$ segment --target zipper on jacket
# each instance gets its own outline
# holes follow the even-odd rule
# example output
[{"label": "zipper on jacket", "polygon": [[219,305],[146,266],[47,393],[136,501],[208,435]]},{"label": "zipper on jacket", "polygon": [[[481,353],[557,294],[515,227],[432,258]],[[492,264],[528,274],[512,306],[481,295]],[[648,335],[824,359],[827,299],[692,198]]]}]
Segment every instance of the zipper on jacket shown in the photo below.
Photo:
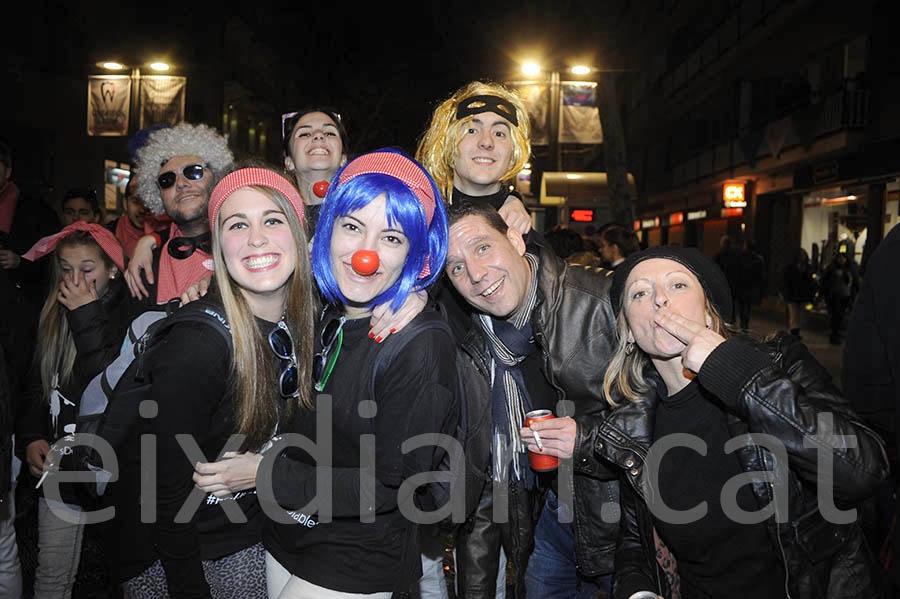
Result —
[{"label": "zipper on jacket", "polygon": [[[790,576],[788,564],[785,553],[781,536],[780,525],[778,521],[778,505],[775,501],[775,491],[774,482],[767,483],[770,490],[770,499],[774,502],[775,512],[775,521],[774,525],[776,538],[785,570],[785,581],[784,585],[785,595],[787,599],[791,599],[789,587],[789,580]],[[774,472],[770,465],[767,453],[761,449],[757,448],[761,455],[765,466],[772,472]]]}]

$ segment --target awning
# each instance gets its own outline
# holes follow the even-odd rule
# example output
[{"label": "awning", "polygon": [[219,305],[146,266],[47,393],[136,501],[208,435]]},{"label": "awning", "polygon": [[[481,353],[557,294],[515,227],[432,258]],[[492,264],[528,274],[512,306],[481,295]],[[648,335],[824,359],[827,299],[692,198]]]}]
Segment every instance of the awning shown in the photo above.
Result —
[{"label": "awning", "polygon": [[[608,185],[607,174],[603,172],[544,172],[541,183],[540,206],[590,206],[595,207],[608,206],[610,193]],[[636,188],[633,175],[629,173],[627,177],[629,190],[632,198],[636,198]]]}]

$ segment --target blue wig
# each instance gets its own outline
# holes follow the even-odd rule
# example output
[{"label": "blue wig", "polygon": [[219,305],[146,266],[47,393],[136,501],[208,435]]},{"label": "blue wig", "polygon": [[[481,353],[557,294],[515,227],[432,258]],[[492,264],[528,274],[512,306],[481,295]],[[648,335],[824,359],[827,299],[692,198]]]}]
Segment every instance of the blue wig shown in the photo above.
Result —
[{"label": "blue wig", "polygon": [[[401,152],[389,148],[375,151],[395,153],[405,157],[424,173],[431,187],[435,200],[434,212],[430,225],[426,227],[425,212],[413,189],[399,179],[387,174],[379,173],[361,174],[339,185],[341,175],[355,160],[344,166],[334,177],[322,205],[312,244],[311,260],[314,276],[322,294],[330,303],[347,304],[335,279],[330,258],[331,237],[335,222],[340,218],[363,207],[383,193],[386,197],[387,220],[390,227],[398,223],[408,241],[409,249],[402,272],[394,284],[371,301],[368,308],[390,302],[392,310],[398,310],[411,292],[427,288],[436,281],[441,274],[446,257],[448,233],[447,215],[437,186],[421,165]],[[427,263],[430,273],[423,277],[418,278]]]}]

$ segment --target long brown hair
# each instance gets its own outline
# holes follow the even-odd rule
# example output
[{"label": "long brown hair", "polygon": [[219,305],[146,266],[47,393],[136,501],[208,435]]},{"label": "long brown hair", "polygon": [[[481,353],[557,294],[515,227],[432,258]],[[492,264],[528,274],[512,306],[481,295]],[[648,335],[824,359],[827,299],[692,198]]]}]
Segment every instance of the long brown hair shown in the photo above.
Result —
[{"label": "long brown hair", "polygon": [[42,396],[48,401],[54,389],[54,377],[58,375],[56,382],[58,386],[63,386],[70,381],[77,352],[72,333],[69,327],[66,314],[69,310],[58,301],[58,292],[63,279],[62,270],[59,263],[59,251],[65,248],[83,246],[93,248],[101,258],[107,269],[112,269],[114,265],[111,259],[87,231],[74,231],[62,239],[56,247],[51,264],[51,275],[49,291],[40,313],[38,331],[38,350],[34,356],[41,376]]},{"label": "long brown hair", "polygon": [[[220,218],[213,225],[212,234],[216,284],[231,329],[233,342],[232,377],[234,384],[233,402],[237,432],[246,435],[241,451],[259,449],[271,436],[278,422],[278,412],[276,399],[280,397],[277,369],[273,363],[271,350],[267,338],[260,332],[253,313],[238,285],[228,273],[222,252]],[[290,202],[274,189],[262,186],[246,186],[270,199],[283,211],[295,240],[297,252],[296,266],[290,278],[284,320],[292,336],[297,363],[299,394],[296,403],[288,403],[288,416],[297,407],[311,408],[311,373],[313,358],[312,334],[316,307],[304,228]]]}]

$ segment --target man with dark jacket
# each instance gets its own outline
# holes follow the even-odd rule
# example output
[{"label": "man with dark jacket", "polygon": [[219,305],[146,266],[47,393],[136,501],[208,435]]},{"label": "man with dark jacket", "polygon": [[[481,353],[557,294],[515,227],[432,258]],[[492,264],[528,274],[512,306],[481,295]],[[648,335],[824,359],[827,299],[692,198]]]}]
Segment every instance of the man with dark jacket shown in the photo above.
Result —
[{"label": "man with dark jacket", "polygon": [[565,454],[558,472],[539,474],[531,470],[519,433],[529,410],[550,409],[558,416],[544,438],[548,447],[579,447],[582,430],[590,431],[607,415],[608,405],[600,400],[604,367],[615,345],[615,322],[608,296],[611,271],[567,266],[549,251],[527,249],[520,232],[508,226],[493,208],[481,202],[461,202],[450,209],[450,229],[446,275],[462,297],[475,309],[474,325],[461,345],[484,376],[483,397],[468,397],[470,413],[486,412],[492,425],[478,429],[492,436],[490,456],[467,456],[470,464],[481,459],[486,473],[480,505],[457,535],[457,580],[459,597],[493,597],[500,545],[517,568],[516,595],[538,597],[577,597],[584,593],[595,594],[601,578],[611,573],[618,526],[618,484],[616,472],[604,470],[591,456]]}]

